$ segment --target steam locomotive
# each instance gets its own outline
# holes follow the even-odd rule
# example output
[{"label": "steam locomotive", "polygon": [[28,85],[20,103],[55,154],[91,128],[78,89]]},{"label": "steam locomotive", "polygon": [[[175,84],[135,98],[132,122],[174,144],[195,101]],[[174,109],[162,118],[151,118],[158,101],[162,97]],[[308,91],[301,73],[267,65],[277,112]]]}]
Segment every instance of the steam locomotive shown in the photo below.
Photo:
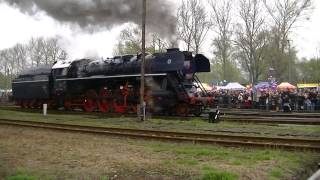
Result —
[{"label": "steam locomotive", "polygon": [[[47,103],[49,107],[56,108],[64,107],[64,109],[71,110],[76,108],[80,108],[87,112],[98,111],[105,112],[128,113],[136,113],[139,102],[140,91],[140,81],[141,55],[133,55],[117,56],[112,58],[96,60],[90,59],[82,59],[71,61],[58,61],[51,67],[39,67],[35,69],[30,69],[22,73],[12,82],[13,96],[14,100],[23,108],[40,108],[42,104]],[[145,94],[144,99],[146,103],[147,110],[152,113],[185,116],[192,114],[198,116],[206,110],[212,108],[214,104],[213,98],[205,90],[195,73],[206,72],[210,72],[210,64],[208,59],[204,55],[200,54],[193,55],[191,52],[181,51],[175,48],[162,53],[147,54],[145,58]]]}]

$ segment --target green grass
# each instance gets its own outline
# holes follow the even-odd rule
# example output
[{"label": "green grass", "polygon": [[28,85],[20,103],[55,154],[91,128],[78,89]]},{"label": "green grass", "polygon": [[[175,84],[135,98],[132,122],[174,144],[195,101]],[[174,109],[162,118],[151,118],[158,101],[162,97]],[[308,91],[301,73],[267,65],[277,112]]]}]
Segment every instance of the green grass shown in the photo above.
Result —
[{"label": "green grass", "polygon": [[236,180],[237,178],[237,176],[231,173],[225,172],[217,172],[216,171],[208,173],[203,176],[202,180]]},{"label": "green grass", "polygon": [[231,165],[239,166],[243,164],[241,160],[237,159],[232,159],[229,161]]},{"label": "green grass", "polygon": [[[205,180],[213,179],[220,180],[231,180],[241,178],[241,169],[247,170],[262,166],[269,166],[266,170],[268,175],[268,179],[290,179],[292,173],[304,167],[305,164],[316,161],[320,159],[319,155],[311,152],[293,152],[271,149],[230,148],[183,143],[167,143],[155,141],[138,141],[129,139],[124,143],[140,147],[152,154],[156,154],[162,157],[161,161],[159,165],[170,175],[174,174],[183,175],[190,170],[195,174],[195,179],[201,178]],[[62,114],[51,114],[49,110],[48,116],[43,117],[40,111],[30,110],[33,112],[21,112],[17,111],[0,109],[0,118],[40,121],[73,124],[98,126],[109,127],[118,127],[139,128],[178,131],[187,131],[208,133],[227,130],[245,132],[253,132],[254,136],[258,132],[266,133],[261,135],[275,136],[282,133],[303,133],[316,135],[320,138],[320,126],[271,126],[259,124],[248,124],[223,122],[216,124],[210,124],[202,120],[197,118],[185,121],[177,120],[150,119],[145,122],[141,122],[134,118],[124,117],[110,118],[98,113],[91,115],[83,113]],[[17,175],[6,178],[27,179],[37,179],[36,177],[26,175],[29,173],[18,173]],[[0,175],[2,167],[0,158]],[[56,111],[54,113],[61,113]]]},{"label": "green grass", "polygon": [[32,173],[25,171],[27,170],[23,170],[19,169],[20,170],[17,170],[15,174],[10,176],[8,176],[4,179],[7,180],[38,180],[39,178],[35,176],[31,175],[30,174]]},{"label": "green grass", "polygon": [[211,124],[201,119],[197,118],[186,120],[168,120],[156,118],[150,119],[144,122],[140,122],[136,117],[125,117],[120,115],[119,117],[108,117],[107,115],[100,113],[89,114],[80,112],[68,112],[67,114],[63,111],[48,111],[48,115],[44,117],[39,110],[12,110],[0,109],[0,118],[26,120],[41,121],[59,123],[74,124],[95,126],[108,127],[140,128],[145,129],[152,129],[174,131],[194,132],[211,133],[236,132],[246,135],[263,136],[282,136],[285,134],[290,134],[301,135],[305,134],[309,137],[311,135],[318,139],[320,138],[320,126],[301,126],[275,125],[251,124],[227,122],[223,122]]},{"label": "green grass", "polygon": [[101,180],[109,180],[111,179],[107,176],[104,176],[99,179]]},{"label": "green grass", "polygon": [[185,159],[181,159],[177,160],[177,163],[180,164],[192,166],[199,164],[198,160],[189,158],[183,158]]},{"label": "green grass", "polygon": [[7,180],[37,180],[37,178],[32,176],[22,175],[17,175],[13,176],[10,176],[5,179]]},{"label": "green grass", "polygon": [[33,177],[35,176],[21,175],[13,175],[15,176],[11,176],[4,178],[7,180],[36,180],[39,178]]},{"label": "green grass", "polygon": [[284,175],[284,173],[282,169],[278,168],[274,168],[271,172],[272,179],[273,178],[274,178],[278,179],[283,177]]},{"label": "green grass", "polygon": [[219,171],[207,166],[204,166],[203,169],[203,173],[204,175],[202,176],[202,180],[234,180],[238,179],[238,176],[236,174],[224,171]]},{"label": "green grass", "polygon": [[244,162],[253,163],[261,161],[271,160],[275,157],[283,155],[281,154],[292,153],[290,152],[285,152],[278,150],[262,150],[256,149],[234,148],[228,148],[213,146],[190,145],[183,145],[181,148],[179,147],[164,146],[160,144],[155,144],[152,148],[154,152],[165,152],[169,151],[180,156],[187,157],[202,158],[204,157],[214,159],[220,161],[228,161],[234,163],[234,160],[244,160]]},{"label": "green grass", "polygon": [[[304,163],[312,162],[316,159],[320,157],[314,153],[310,152],[292,152],[278,150],[266,149],[268,150],[259,149],[237,148],[227,148],[215,146],[208,146],[188,144],[180,145],[182,144],[165,144],[155,142],[151,143],[146,143],[145,146],[147,146],[155,153],[166,153],[173,154],[177,163],[183,165],[198,168],[204,167],[204,179],[237,179],[237,174],[233,174],[231,168],[229,172],[224,172],[225,168],[219,169],[219,165],[234,167],[233,169],[242,168],[247,169],[251,169],[263,164],[270,166],[269,177],[272,178],[281,178],[293,171],[303,168]],[[164,159],[164,164],[175,164],[169,159]],[[217,167],[216,169],[208,168],[210,167]],[[205,171],[210,170],[212,171]]]}]

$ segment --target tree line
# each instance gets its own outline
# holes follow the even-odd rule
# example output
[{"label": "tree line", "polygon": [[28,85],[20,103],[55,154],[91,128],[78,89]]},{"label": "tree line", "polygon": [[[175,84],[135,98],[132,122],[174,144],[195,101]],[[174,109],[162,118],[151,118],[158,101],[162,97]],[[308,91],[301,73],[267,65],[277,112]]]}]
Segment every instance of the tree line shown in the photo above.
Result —
[{"label": "tree line", "polygon": [[[152,32],[147,33],[147,51],[151,53],[164,52],[167,48],[179,46],[184,50],[200,53],[204,53],[204,44],[210,44],[211,72],[199,75],[202,81],[209,82],[213,80],[221,81],[225,80],[246,83],[255,83],[262,80],[267,80],[271,75],[276,77],[278,81],[301,82],[320,82],[320,64],[319,57],[299,60],[297,56],[297,51],[293,45],[292,37],[300,24],[308,19],[313,8],[313,0],[279,0],[275,1],[259,0],[239,0],[235,1],[229,0],[222,1],[218,0],[182,0],[176,12],[176,33],[165,37]],[[19,72],[29,67],[51,64],[55,61],[67,59],[67,52],[58,44],[59,38],[31,38],[26,44],[17,44],[13,47],[0,51],[0,88],[10,87],[10,81]],[[113,51],[114,55],[135,54],[141,52],[141,30],[139,26],[130,24],[122,30]]]},{"label": "tree line", "polygon": [[11,80],[19,73],[23,71],[28,68],[41,66],[44,65],[52,65],[55,61],[62,60],[66,60],[68,53],[60,46],[58,42],[59,38],[47,38],[40,37],[36,38],[31,38],[26,44],[19,43],[10,48],[6,49],[0,50],[0,88],[4,89],[5,88],[11,88]]},{"label": "tree line", "polygon": [[[315,67],[319,68],[318,58],[298,62],[297,52],[293,46],[292,37],[300,23],[308,19],[313,7],[313,2],[310,0],[279,0],[275,1],[259,0],[240,0],[236,1],[228,0],[223,1],[215,0],[182,0],[180,6],[177,11],[177,36],[180,43],[185,50],[197,53],[203,52],[203,46],[205,42],[211,41],[210,49],[212,57],[211,61],[212,69],[211,73],[203,74],[199,76],[203,81],[210,82],[214,79],[219,81],[224,80],[245,82],[254,84],[259,81],[269,79],[271,74],[276,77],[278,81],[300,82],[303,81],[315,82],[320,80],[316,68],[306,68],[309,67]],[[114,50],[119,54],[135,53],[140,51],[141,38],[140,40],[139,26],[130,26],[121,32],[118,43]],[[159,51],[163,51],[171,45],[164,37],[160,40],[159,36],[152,34],[149,38],[149,45],[147,49],[151,52]],[[274,70],[270,75],[270,69]],[[162,42],[157,45],[157,41]]]}]

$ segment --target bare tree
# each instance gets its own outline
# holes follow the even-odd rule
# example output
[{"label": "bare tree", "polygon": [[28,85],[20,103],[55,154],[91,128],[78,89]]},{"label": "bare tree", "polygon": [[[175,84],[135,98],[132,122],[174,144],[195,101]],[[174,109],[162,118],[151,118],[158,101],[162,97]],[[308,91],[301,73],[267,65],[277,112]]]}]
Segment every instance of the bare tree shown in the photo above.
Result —
[{"label": "bare tree", "polygon": [[61,60],[65,60],[67,57],[67,52],[60,46],[58,42],[58,38],[50,38],[46,39],[42,37],[38,37],[40,38],[31,38],[27,46],[29,57],[31,62],[31,66],[38,66],[42,64],[43,64],[47,65],[52,64],[56,61]]},{"label": "bare tree", "polygon": [[35,66],[37,67],[38,66],[42,63],[44,54],[43,48],[44,44],[43,45],[44,39],[42,37],[38,38],[36,38],[32,37],[29,41],[27,46],[28,48],[28,52],[32,67]]},{"label": "bare tree", "polygon": [[191,1],[182,1],[182,3],[180,7],[179,6],[177,14],[178,26],[177,24],[179,34],[179,38],[185,43],[187,47],[187,51],[190,51],[191,48],[192,38],[194,32],[194,28],[193,24],[194,24],[193,20],[190,5],[191,7]]},{"label": "bare tree", "polygon": [[194,20],[194,27],[193,42],[194,40],[193,46],[193,50],[194,50],[196,54],[198,54],[203,43],[210,28],[211,24],[209,20],[208,21],[208,16],[205,10],[205,6],[201,3],[203,1],[199,1],[193,0],[195,1],[194,5],[195,5],[193,9],[192,7],[192,13]]},{"label": "bare tree", "polygon": [[66,51],[60,46],[58,42],[60,40],[57,38],[50,38],[46,40],[46,45],[48,50],[49,56],[49,61],[51,65],[54,62],[61,60],[66,60],[68,55]]},{"label": "bare tree", "polygon": [[312,0],[281,0],[273,1],[273,3],[268,2],[265,0],[263,0],[265,6],[272,19],[271,28],[272,26],[271,35],[271,39],[272,49],[273,53],[269,55],[271,60],[270,65],[276,70],[278,78],[283,80],[285,79],[291,81],[292,79],[292,68],[295,64],[295,59],[292,53],[294,50],[290,45],[290,34],[292,33],[299,23],[299,22],[307,19],[312,8]]},{"label": "bare tree", "polygon": [[236,40],[236,44],[239,48],[239,59],[242,65],[249,73],[249,78],[252,84],[256,83],[259,77],[263,71],[264,60],[263,56],[264,48],[266,42],[264,24],[265,23],[260,5],[259,0],[240,0],[240,21],[237,25],[237,30],[236,34],[237,38]]},{"label": "bare tree", "polygon": [[3,73],[5,77],[4,80],[5,78],[4,86],[5,84],[5,89],[9,89],[10,85],[10,81],[11,81],[13,77],[13,73],[15,65],[15,63],[12,56],[12,49],[5,49],[0,52],[0,57],[2,64],[3,69]]},{"label": "bare tree", "polygon": [[217,2],[213,0],[210,0],[209,2],[211,6],[212,10],[211,20],[213,24],[213,28],[214,32],[218,35],[213,39],[212,45],[214,46],[214,50],[213,53],[215,57],[215,59],[222,63],[222,79],[230,79],[228,78],[227,77],[227,66],[231,60],[232,50],[232,42],[231,35],[232,37],[231,22],[231,0],[224,1],[222,4],[217,4]]},{"label": "bare tree", "polygon": [[171,46],[172,47],[169,42],[164,39],[160,39],[162,38],[157,34],[151,34],[152,38],[151,47],[153,51],[153,53],[159,52],[163,52]]},{"label": "bare tree", "polygon": [[0,68],[2,69],[0,69],[2,74],[5,76],[7,75],[8,69],[8,49],[4,49],[0,51]]},{"label": "bare tree", "polygon": [[14,67],[15,72],[14,73],[16,74],[27,68],[27,59],[28,61],[27,53],[27,49],[26,45],[18,43],[18,44],[11,48],[12,57],[13,59],[11,60],[15,62],[15,69]]},{"label": "bare tree", "polygon": [[10,87],[10,83],[13,78],[19,73],[25,69],[31,66],[38,66],[42,64],[47,64],[47,65],[51,64],[55,61],[61,60],[65,60],[68,54],[60,47],[58,42],[58,38],[53,38],[45,39],[41,37],[39,38],[31,38],[27,45],[18,43],[14,46],[10,48],[6,49],[0,51],[0,75],[2,74],[4,80],[0,80],[0,84],[4,85],[6,89]]},{"label": "bare tree", "polygon": [[178,19],[178,30],[180,39],[186,44],[188,52],[192,49],[195,53],[199,53],[201,46],[203,43],[210,27],[211,25],[210,21],[208,20],[208,16],[205,10],[205,7],[200,0],[183,0],[181,6],[179,7],[177,15]]},{"label": "bare tree", "polygon": [[141,30],[139,27],[135,26],[128,26],[120,32],[120,34],[118,42],[114,49],[113,55],[135,54],[141,51],[141,38],[140,33],[141,35]]},{"label": "bare tree", "polygon": [[[1,50],[0,53],[0,77],[2,77],[0,80],[0,85],[4,87],[5,89],[7,88],[7,84],[8,84],[6,79],[7,75],[6,77],[7,73],[7,65],[5,56],[6,50]],[[2,79],[3,78],[3,81]]]},{"label": "bare tree", "polygon": [[297,23],[305,18],[308,18],[309,12],[311,10],[312,6],[312,0],[280,0],[272,1],[275,3],[272,5],[270,5],[270,1],[267,2],[267,0],[263,0],[264,4],[272,18],[273,22],[272,27],[274,28],[275,32],[276,45],[279,50],[284,54],[285,48],[288,44],[288,37],[290,33]]},{"label": "bare tree", "polygon": [[21,44],[17,44],[13,47],[8,49],[1,50],[0,53],[0,63],[1,67],[0,70],[2,73],[3,74],[8,77],[10,76],[11,77],[27,67],[26,65],[27,61],[26,52],[25,46]]},{"label": "bare tree", "polygon": [[[135,54],[141,52],[141,31],[140,27],[133,25],[135,26],[129,26],[122,30],[119,37],[118,42],[115,46],[113,52],[114,55]],[[150,33],[146,35],[146,51],[149,52],[153,53],[158,52],[162,52],[169,47],[170,47],[170,42],[166,39],[162,39],[159,34],[154,33]]]}]

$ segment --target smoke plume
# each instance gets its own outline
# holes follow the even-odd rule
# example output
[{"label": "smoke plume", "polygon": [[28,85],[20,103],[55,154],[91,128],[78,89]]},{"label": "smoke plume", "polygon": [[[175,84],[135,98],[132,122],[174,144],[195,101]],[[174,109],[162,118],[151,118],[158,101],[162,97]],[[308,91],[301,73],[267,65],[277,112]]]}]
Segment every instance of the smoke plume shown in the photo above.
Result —
[{"label": "smoke plume", "polygon": [[[142,0],[3,0],[12,6],[20,9],[24,13],[32,15],[41,10],[45,12],[59,22],[79,25],[83,30],[96,31],[107,28],[111,28],[114,26],[123,24],[128,22],[132,22],[139,25],[141,24],[142,4]],[[150,31],[158,33],[162,36],[170,37],[175,31],[176,19],[173,14],[172,5],[166,0],[147,0],[147,27]]]}]

